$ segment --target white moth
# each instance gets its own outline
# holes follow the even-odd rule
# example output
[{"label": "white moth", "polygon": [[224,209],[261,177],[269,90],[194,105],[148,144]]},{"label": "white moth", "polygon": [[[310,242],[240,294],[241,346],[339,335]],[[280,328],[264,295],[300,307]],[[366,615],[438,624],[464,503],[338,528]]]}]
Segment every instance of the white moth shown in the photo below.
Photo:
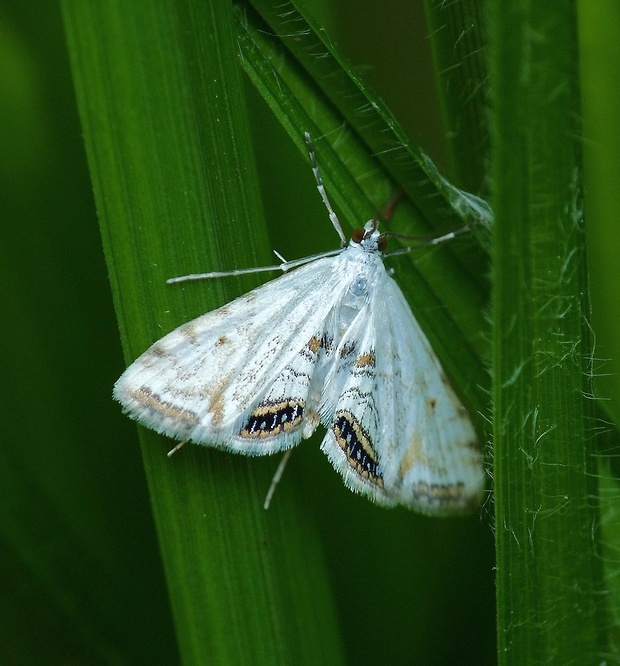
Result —
[{"label": "white moth", "polygon": [[322,184],[308,135],[306,135],[318,188],[344,246],[337,250],[272,267],[173,278],[170,282],[268,270],[293,271],[255,289],[224,306],[184,324],[155,343],[126,369],[114,387],[114,396],[130,416],[149,428],[170,437],[249,455],[265,455],[289,450],[313,434],[320,422],[327,428],[321,447],[348,487],[387,507],[399,504],[426,514],[445,515],[465,512],[478,505],[483,485],[482,459],[476,435],[467,413],[453,391],[436,356],[403,295],[383,264],[384,237],[373,220],[354,233],[348,245]]}]

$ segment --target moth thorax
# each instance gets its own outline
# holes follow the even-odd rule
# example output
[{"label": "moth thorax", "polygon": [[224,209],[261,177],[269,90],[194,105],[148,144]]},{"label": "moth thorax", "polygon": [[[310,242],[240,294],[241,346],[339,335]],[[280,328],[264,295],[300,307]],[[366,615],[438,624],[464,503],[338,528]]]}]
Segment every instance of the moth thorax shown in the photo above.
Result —
[{"label": "moth thorax", "polygon": [[349,288],[352,294],[357,297],[360,297],[365,295],[367,291],[367,287],[368,283],[367,278],[359,274],[351,284]]}]

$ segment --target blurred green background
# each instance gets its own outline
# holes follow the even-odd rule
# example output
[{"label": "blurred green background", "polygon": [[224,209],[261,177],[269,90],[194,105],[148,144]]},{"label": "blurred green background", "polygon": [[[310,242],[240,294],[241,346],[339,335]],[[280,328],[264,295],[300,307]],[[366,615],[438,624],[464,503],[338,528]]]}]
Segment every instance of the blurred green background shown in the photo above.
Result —
[{"label": "blurred green background", "polygon": [[[0,664],[170,664],[178,662],[172,621],[135,428],[111,399],[111,386],[124,367],[74,98],[59,7],[52,3],[5,2],[0,8],[0,268],[2,272],[0,484]],[[308,520],[316,522],[322,537],[349,663],[376,663],[379,648],[383,663],[495,663],[492,507],[471,518],[443,521],[425,519],[400,509],[385,511],[346,491],[316,446],[306,444],[294,457],[283,483],[299,485],[308,502]],[[620,351],[617,186],[620,169],[620,134],[618,127],[620,64],[620,6],[611,2],[580,3],[586,202],[597,363],[600,396],[620,397],[617,361]],[[440,165],[444,164],[443,139],[422,5],[399,1],[377,12],[374,3],[341,3],[326,15],[331,34],[377,90],[409,132]],[[266,213],[274,247],[291,259],[334,245],[308,167],[253,90],[247,89]],[[303,211],[304,219],[318,220],[315,236],[290,233]],[[311,491],[318,480],[325,491],[320,496]]]}]

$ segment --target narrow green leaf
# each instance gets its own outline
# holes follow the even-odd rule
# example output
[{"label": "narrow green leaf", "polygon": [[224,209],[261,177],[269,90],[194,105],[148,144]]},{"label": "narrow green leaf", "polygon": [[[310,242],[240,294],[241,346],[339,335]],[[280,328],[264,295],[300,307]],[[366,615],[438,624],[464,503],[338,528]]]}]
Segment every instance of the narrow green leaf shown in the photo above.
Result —
[{"label": "narrow green leaf", "polygon": [[[322,92],[331,105],[330,113],[339,113],[342,121],[353,128],[370,151],[415,203],[420,217],[431,228],[438,225],[457,227],[466,224],[490,223],[490,211],[485,202],[470,194],[460,191],[444,178],[430,159],[403,131],[383,102],[351,66],[330,39],[311,11],[300,1],[280,4],[276,7],[267,0],[254,0],[251,4],[270,28],[268,35],[278,36],[277,40],[296,60],[301,70],[305,70],[318,90]],[[250,5],[243,0],[239,0],[238,7],[246,15],[248,26],[257,25]],[[346,126],[342,124],[329,130],[343,132]],[[315,113],[310,106],[307,111]]]},{"label": "narrow green leaf", "polygon": [[440,103],[443,114],[446,141],[453,174],[460,186],[474,193],[488,192],[488,168],[490,143],[488,125],[488,62],[486,48],[486,30],[484,5],[476,0],[464,0],[446,3],[442,0],[425,0],[425,7],[431,44],[435,63]]},{"label": "narrow green leaf", "polygon": [[594,427],[603,435],[597,438],[600,481],[601,529],[601,557],[605,571],[605,598],[609,600],[611,607],[609,622],[612,647],[609,651],[617,657],[620,653],[620,524],[617,508],[620,491],[620,435],[617,428],[611,431],[612,423],[620,424],[620,320],[617,309],[620,277],[617,267],[620,248],[620,227],[618,223],[617,183],[620,178],[620,127],[616,110],[620,104],[620,90],[616,83],[620,76],[620,44],[617,27],[620,23],[620,5],[613,1],[591,3],[585,0],[578,3],[584,146],[584,185],[587,220],[589,272],[592,298],[592,323],[595,334],[594,385],[598,411]]},{"label": "narrow green leaf", "polygon": [[[127,360],[131,360],[149,344],[176,325],[226,300],[252,280],[220,282],[207,289],[165,286],[167,277],[204,268],[251,265],[268,259],[240,76],[230,6],[223,2],[166,2],[147,5],[135,2],[82,3],[66,0],[63,5],[74,75],[105,248]],[[171,461],[164,455],[169,442],[149,432],[141,431],[143,453],[182,658],[185,663],[339,663],[341,651],[322,554],[312,523],[303,520],[304,506],[287,491],[269,513],[264,512],[260,501],[273,473],[273,463],[187,447]]]},{"label": "narrow green leaf", "polygon": [[[0,93],[0,279],[2,283],[1,369],[0,398],[3,416],[0,427],[0,561],[0,662],[8,664],[85,664],[174,663],[176,652],[169,608],[160,603],[165,587],[137,446],[124,446],[123,436],[131,432],[110,401],[110,382],[120,364],[118,338],[93,205],[59,7],[56,3],[31,4],[8,1],[0,13]],[[147,618],[148,624],[136,624],[136,618]]]},{"label": "narrow green leaf", "polygon": [[[301,137],[308,130],[314,134],[318,158],[327,188],[345,218],[356,226],[375,215],[396,192],[405,190],[411,199],[399,204],[393,225],[404,233],[420,233],[449,218],[453,230],[463,223],[488,217],[489,212],[485,203],[455,189],[441,176],[432,162],[404,133],[377,96],[363,84],[326,36],[292,6],[275,8],[260,2],[261,17],[246,3],[238,3],[239,39],[243,66],[252,81],[301,150],[306,150]],[[449,373],[475,413],[485,413],[488,399],[488,375],[480,359],[486,350],[484,308],[487,294],[481,257],[469,243],[461,251],[447,248],[435,249],[421,261],[418,254],[397,260],[403,276],[399,281],[418,319]]]},{"label": "narrow green leaf", "polygon": [[494,319],[494,468],[496,507],[497,585],[499,658],[501,664],[593,664],[604,647],[598,594],[602,588],[594,538],[597,512],[591,498],[596,495],[591,454],[592,436],[591,366],[592,348],[589,332],[583,213],[580,178],[579,111],[575,8],[572,2],[544,3],[501,1],[490,4],[494,161]]}]

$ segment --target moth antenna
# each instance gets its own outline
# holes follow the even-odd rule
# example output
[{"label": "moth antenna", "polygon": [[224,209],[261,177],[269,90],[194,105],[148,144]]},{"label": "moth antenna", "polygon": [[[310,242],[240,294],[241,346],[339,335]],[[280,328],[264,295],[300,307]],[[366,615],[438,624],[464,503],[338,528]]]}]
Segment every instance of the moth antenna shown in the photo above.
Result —
[{"label": "moth antenna", "polygon": [[432,239],[428,241],[425,245],[436,245],[446,241],[452,240],[456,237],[470,232],[472,228],[472,225],[467,225],[453,231]]},{"label": "moth antenna", "polygon": [[312,141],[309,133],[305,131],[305,138],[311,163],[312,168],[320,195],[329,215],[330,220],[341,240],[342,247],[347,246],[347,240],[336,213],[333,209],[328,197],[319,169]]},{"label": "moth antenna", "polygon": [[409,253],[413,250],[434,246],[453,239],[471,231],[472,225],[468,225],[460,228],[437,237],[429,239],[425,239],[419,236],[415,236],[400,234],[393,232],[384,232],[381,236],[395,238],[402,240],[408,240],[423,241],[418,244],[406,247],[388,253],[384,256],[392,256]]},{"label": "moth antenna", "polygon": [[395,194],[389,202],[385,205],[380,215],[381,215],[382,219],[388,222],[392,219],[394,212],[396,208],[401,202],[405,197],[405,192],[401,190]]}]

